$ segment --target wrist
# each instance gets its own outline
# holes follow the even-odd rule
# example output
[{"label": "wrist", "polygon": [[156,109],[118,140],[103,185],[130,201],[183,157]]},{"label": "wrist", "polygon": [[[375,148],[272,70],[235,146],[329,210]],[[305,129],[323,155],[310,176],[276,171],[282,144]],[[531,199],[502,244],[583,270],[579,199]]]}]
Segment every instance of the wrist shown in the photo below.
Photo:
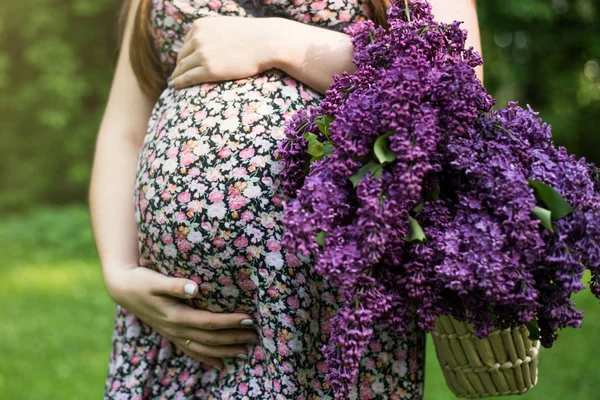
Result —
[{"label": "wrist", "polygon": [[125,274],[138,266],[133,264],[131,265],[118,265],[106,266],[102,269],[105,287],[108,294],[115,303],[119,304],[125,291],[125,283],[127,280]]},{"label": "wrist", "polygon": [[291,41],[289,40],[287,36],[294,26],[290,24],[295,22],[282,17],[268,17],[269,23],[269,29],[266,30],[264,38],[265,48],[268,68],[276,68],[281,70],[285,70],[289,64],[292,57],[292,52],[290,46]]}]

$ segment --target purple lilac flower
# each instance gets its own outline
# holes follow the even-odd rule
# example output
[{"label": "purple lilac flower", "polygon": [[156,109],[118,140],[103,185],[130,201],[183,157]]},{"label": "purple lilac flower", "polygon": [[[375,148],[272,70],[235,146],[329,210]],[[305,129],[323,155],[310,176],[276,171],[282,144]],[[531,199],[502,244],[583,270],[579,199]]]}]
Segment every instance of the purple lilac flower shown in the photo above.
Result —
[{"label": "purple lilac flower", "polygon": [[[595,166],[553,145],[551,130],[529,106],[523,110],[515,101],[499,111],[492,111],[494,101],[477,78],[473,69],[483,63],[479,54],[465,46],[466,34],[458,22],[444,25],[433,20],[430,4],[423,0],[396,0],[388,10],[389,31],[375,26],[372,21],[363,21],[345,28],[352,38],[356,73],[337,75],[319,106],[298,111],[286,125],[287,139],[278,150],[285,168],[281,176],[286,202],[284,244],[291,250],[316,256],[315,270],[341,291],[344,306],[335,317],[331,337],[323,351],[329,367],[328,378],[337,398],[345,398],[356,381],[358,366],[374,324],[389,324],[401,335],[413,318],[423,330],[432,331],[436,317],[445,314],[473,323],[480,337],[495,327],[510,327],[536,320],[540,328],[542,346],[551,347],[560,328],[581,326],[582,314],[569,299],[572,294],[584,288],[580,278],[587,267],[591,272],[590,290],[600,299],[600,173]],[[528,180],[546,183],[564,197],[574,211],[553,223],[554,233],[545,228],[532,212],[542,205]],[[332,141],[331,154],[311,163],[305,134],[312,133],[322,142]],[[419,222],[427,240],[411,241],[409,216]],[[383,164],[373,148],[385,137],[388,154]],[[327,137],[319,128],[317,121],[324,116],[332,117]]]}]

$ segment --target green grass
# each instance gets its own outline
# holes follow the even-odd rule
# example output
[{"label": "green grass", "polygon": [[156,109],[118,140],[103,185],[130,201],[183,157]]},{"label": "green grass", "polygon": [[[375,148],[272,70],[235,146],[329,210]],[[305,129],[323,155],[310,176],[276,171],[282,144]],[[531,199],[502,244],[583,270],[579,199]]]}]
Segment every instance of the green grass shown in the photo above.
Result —
[{"label": "green grass", "polygon": [[[0,222],[0,399],[21,400],[59,400],[100,399],[102,395],[110,347],[114,306],[104,289],[100,268],[95,252],[87,212],[84,206],[74,206],[51,210],[38,210],[29,214],[11,217]],[[525,400],[560,400],[569,399],[594,400],[600,398],[600,374],[596,365],[600,355],[600,347],[595,344],[600,329],[599,302],[586,291],[573,296],[579,308],[585,311],[584,328],[563,331],[552,349],[542,349],[540,357],[540,376],[538,386],[519,398]],[[446,387],[434,353],[433,343],[429,339],[427,349],[426,400],[449,400],[455,398]]]}]

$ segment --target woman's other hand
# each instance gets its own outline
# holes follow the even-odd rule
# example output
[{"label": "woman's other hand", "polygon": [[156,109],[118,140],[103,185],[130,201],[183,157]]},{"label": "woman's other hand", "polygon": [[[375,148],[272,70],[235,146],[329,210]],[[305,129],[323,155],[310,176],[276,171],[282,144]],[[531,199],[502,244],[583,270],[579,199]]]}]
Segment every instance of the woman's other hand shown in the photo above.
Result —
[{"label": "woman's other hand", "polygon": [[273,37],[278,23],[278,18],[252,18],[232,16],[212,16],[200,18],[194,21],[184,40],[184,44],[178,54],[177,65],[170,78],[169,87],[182,88],[205,82],[242,79],[257,74],[274,67]]},{"label": "woman's other hand", "polygon": [[[114,301],[152,327],[162,336],[171,341],[186,354],[198,361],[223,369],[223,358],[244,357],[248,352],[247,344],[258,344],[259,340],[257,333],[252,329],[246,329],[254,323],[249,315],[240,313],[214,313],[204,310],[198,310],[182,303],[178,298],[191,299],[198,294],[198,286],[193,280],[169,277],[148,268],[139,266],[129,266],[110,269],[119,276],[113,276],[106,280],[108,292]],[[186,348],[185,344],[188,339],[192,342]]]}]

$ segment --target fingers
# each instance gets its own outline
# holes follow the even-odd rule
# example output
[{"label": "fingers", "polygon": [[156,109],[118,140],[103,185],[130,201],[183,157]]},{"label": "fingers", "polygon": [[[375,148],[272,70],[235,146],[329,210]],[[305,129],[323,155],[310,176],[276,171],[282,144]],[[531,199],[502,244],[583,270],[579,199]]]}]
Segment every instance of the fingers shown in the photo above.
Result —
[{"label": "fingers", "polygon": [[199,362],[205,364],[216,367],[217,369],[222,370],[224,367],[224,363],[222,359],[212,357],[204,356],[187,349],[180,347],[180,348],[185,354]]},{"label": "fingers", "polygon": [[198,329],[205,330],[239,329],[253,326],[254,322],[249,315],[241,313],[215,313],[208,311],[195,309],[186,305],[180,304],[170,318],[172,323]]},{"label": "fingers", "polygon": [[188,56],[193,53],[196,48],[197,44],[197,40],[189,40],[190,33],[188,33],[184,42],[184,44],[178,53],[177,58],[176,64],[179,64],[181,60],[182,60]]},{"label": "fingers", "polygon": [[211,81],[211,76],[205,66],[200,66],[198,64],[187,70],[187,66],[182,67],[178,72],[179,66],[174,73],[171,78],[172,82],[172,87],[177,88],[182,88],[194,85],[205,82]]},{"label": "fingers", "polygon": [[248,359],[248,348],[244,346],[209,346],[199,343],[192,341],[185,350],[187,350],[203,357],[209,357],[217,359],[228,358],[239,358],[244,360]]},{"label": "fingers", "polygon": [[254,330],[244,329],[233,329],[218,331],[207,331],[191,328],[183,328],[177,332],[177,336],[183,339],[188,339],[201,344],[212,346],[259,344],[260,340],[257,334]]},{"label": "fingers", "polygon": [[151,288],[150,290],[152,294],[159,295],[165,295],[174,297],[187,299],[195,297],[198,292],[198,285],[193,281],[188,279],[169,277],[153,270],[154,274],[150,282]]}]

